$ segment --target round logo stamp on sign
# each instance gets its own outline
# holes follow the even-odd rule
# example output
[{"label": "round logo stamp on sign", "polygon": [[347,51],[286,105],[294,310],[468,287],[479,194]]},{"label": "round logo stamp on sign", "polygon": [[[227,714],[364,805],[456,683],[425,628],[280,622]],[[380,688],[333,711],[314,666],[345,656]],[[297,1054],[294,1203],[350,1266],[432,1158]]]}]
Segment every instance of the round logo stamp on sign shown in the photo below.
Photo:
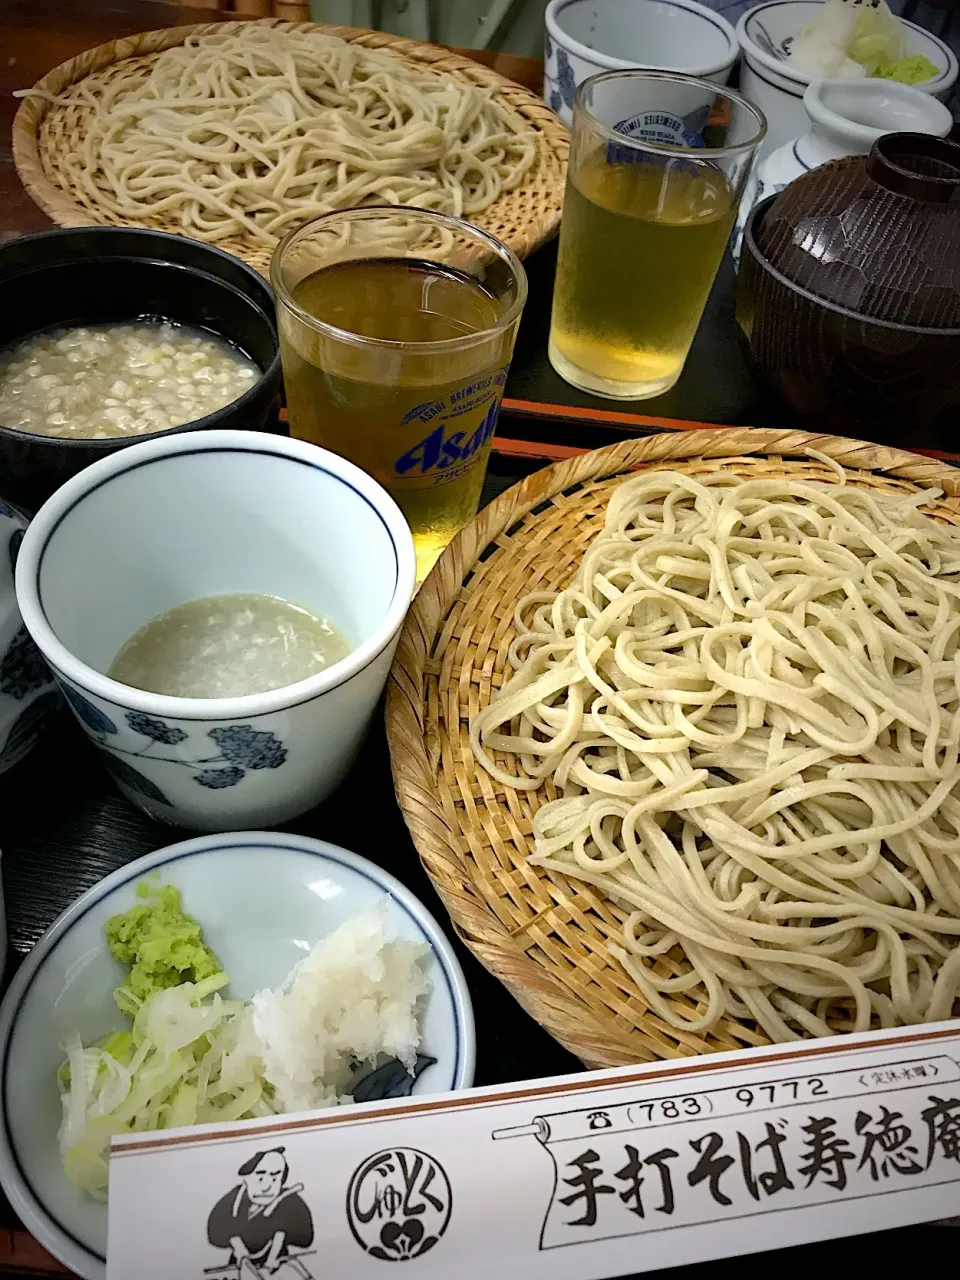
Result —
[{"label": "round logo stamp on sign", "polygon": [[438,1243],[448,1227],[452,1209],[452,1192],[446,1173],[438,1161],[427,1153],[411,1148],[400,1147],[381,1151],[365,1160],[352,1175],[347,1191],[347,1218],[354,1237],[367,1254],[388,1261],[406,1261],[422,1255]]}]

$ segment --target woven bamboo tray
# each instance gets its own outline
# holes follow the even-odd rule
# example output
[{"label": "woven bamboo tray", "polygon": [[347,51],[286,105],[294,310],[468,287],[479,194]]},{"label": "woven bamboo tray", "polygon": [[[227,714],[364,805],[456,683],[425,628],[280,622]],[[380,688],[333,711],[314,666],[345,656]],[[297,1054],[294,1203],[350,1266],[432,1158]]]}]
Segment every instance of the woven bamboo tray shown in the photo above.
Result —
[{"label": "woven bamboo tray", "polygon": [[[628,974],[605,952],[608,939],[618,939],[624,913],[587,885],[527,864],[533,813],[553,793],[547,786],[521,793],[501,786],[474,763],[468,740],[468,722],[502,684],[517,600],[529,591],[561,589],[571,581],[586,547],[601,526],[609,494],[625,473],[649,467],[677,469],[693,475],[728,470],[744,477],[790,476],[834,480],[834,472],[804,454],[811,447],[841,462],[851,483],[877,491],[902,492],[935,485],[945,491],[937,516],[960,525],[960,469],[902,451],[831,436],[746,428],[667,433],[618,444],[545,468],[503,494],[451,543],[419,591],[402,632],[388,690],[387,727],[397,797],[417,849],[464,942],[537,1021],[590,1067],[610,1066],[769,1043],[755,1025],[729,1019],[707,1036],[676,1030],[648,1010]],[[674,997],[674,1003],[691,1017],[697,1006],[691,997]],[[679,972],[667,955],[665,972]]]},{"label": "woven bamboo tray", "polygon": [[[555,234],[559,226],[569,144],[569,131],[537,95],[477,63],[436,46],[359,28],[263,19],[260,24],[279,28],[316,31],[370,48],[382,49],[455,78],[494,91],[495,98],[518,113],[537,131],[539,156],[522,186],[504,194],[473,220],[524,258]],[[89,196],[72,187],[60,168],[60,158],[78,149],[90,108],[80,105],[59,107],[39,98],[27,98],[22,101],[14,121],[12,135],[15,166],[26,190],[43,211],[58,225],[69,227],[95,224],[134,225],[181,233],[177,220],[156,216],[128,222],[92,202]],[[150,65],[162,51],[183,43],[191,34],[220,33],[234,24],[217,22],[142,33],[101,45],[58,66],[34,86],[55,95],[85,79],[108,82]],[[219,247],[237,255],[263,274],[268,275],[271,250],[245,236],[236,235],[216,242]]]}]

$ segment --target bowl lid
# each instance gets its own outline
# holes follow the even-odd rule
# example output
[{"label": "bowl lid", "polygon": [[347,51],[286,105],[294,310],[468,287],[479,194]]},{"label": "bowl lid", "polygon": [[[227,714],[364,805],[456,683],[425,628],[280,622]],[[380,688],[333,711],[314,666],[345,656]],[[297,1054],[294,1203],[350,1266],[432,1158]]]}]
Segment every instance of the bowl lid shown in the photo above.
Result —
[{"label": "bowl lid", "polygon": [[868,157],[849,157],[828,163],[797,178],[777,198],[756,230],[757,245],[770,264],[795,284],[824,299],[859,314],[895,323],[945,329],[960,328],[960,145],[922,134],[898,133],[878,138]]}]

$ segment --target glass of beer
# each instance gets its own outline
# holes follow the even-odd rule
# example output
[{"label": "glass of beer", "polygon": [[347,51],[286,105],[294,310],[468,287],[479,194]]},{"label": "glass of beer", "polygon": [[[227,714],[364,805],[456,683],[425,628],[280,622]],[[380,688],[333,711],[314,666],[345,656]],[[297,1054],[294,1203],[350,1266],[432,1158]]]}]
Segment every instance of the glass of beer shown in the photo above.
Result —
[{"label": "glass of beer", "polygon": [[321,216],[288,235],[275,250],[270,274],[277,297],[282,360],[291,434],[349,458],[379,481],[399,503],[413,532],[420,582],[453,536],[476,514],[506,376],[527,291],[525,272],[516,256],[492,236],[455,216],[394,206],[356,208]]},{"label": "glass of beer", "polygon": [[572,141],[560,237],[549,346],[550,363],[565,380],[587,392],[616,399],[639,400],[663,394],[679,378],[731,231],[739,201],[767,125],[761,112],[740,96],[712,82],[669,72],[640,70],[597,74],[582,83],[575,98]]}]

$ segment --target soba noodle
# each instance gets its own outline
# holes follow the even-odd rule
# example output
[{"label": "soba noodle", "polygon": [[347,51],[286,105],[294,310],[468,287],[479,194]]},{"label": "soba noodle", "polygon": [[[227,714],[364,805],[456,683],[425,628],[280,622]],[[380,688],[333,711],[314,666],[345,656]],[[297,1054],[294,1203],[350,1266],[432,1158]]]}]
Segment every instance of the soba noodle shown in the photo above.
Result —
[{"label": "soba noodle", "polygon": [[529,594],[517,605],[512,678],[473,720],[470,740],[479,763],[508,788],[532,789],[552,777],[560,798],[542,804],[535,816],[533,862],[594,885],[628,910],[621,944],[612,947],[651,1010],[674,1028],[706,1033],[726,1016],[754,1021],[775,1041],[949,1018],[960,990],[960,531],[937,524],[920,510],[939,493],[881,496],[858,487],[785,479],[700,478],[658,470],[629,480],[612,491],[604,525],[566,591]]},{"label": "soba noodle", "polygon": [[477,214],[519,183],[536,158],[535,134],[516,113],[491,98],[489,91],[390,55],[315,32],[244,25],[190,38],[163,52],[151,64],[110,80],[82,81],[52,100],[58,106],[77,104],[90,108],[79,149],[58,158],[58,177],[68,181],[83,204],[124,219],[175,218],[188,235],[211,242],[242,232],[268,246],[293,225],[332,210],[366,204],[408,205],[463,215]]}]

